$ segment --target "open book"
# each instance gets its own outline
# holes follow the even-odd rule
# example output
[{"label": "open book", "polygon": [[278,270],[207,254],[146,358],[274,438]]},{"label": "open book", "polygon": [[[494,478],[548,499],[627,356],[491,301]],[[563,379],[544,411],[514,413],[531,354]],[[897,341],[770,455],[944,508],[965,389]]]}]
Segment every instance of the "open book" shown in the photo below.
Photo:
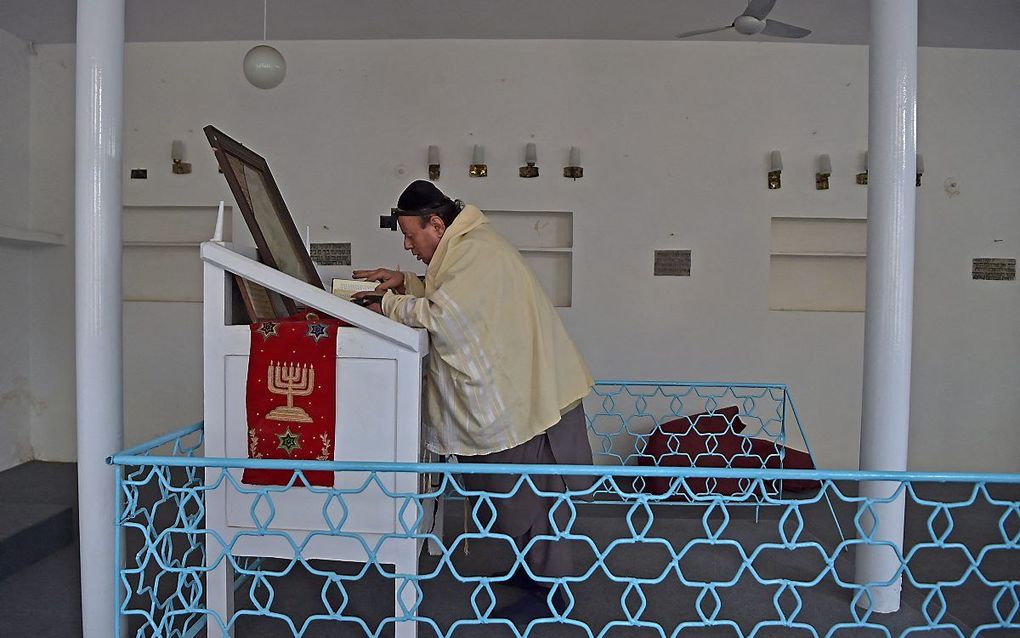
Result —
[{"label": "open book", "polygon": [[337,296],[345,300],[350,301],[353,294],[357,292],[366,291],[374,291],[379,282],[372,281],[366,281],[332,278],[332,293]]}]

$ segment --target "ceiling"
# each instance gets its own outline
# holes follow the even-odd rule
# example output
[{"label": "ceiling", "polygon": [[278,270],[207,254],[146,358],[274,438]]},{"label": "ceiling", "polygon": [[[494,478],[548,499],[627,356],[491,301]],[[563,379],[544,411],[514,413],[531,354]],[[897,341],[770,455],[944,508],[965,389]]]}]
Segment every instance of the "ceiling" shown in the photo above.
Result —
[{"label": "ceiling", "polygon": [[[270,40],[391,39],[436,38],[465,39],[556,39],[671,40],[677,32],[727,25],[746,8],[746,0],[268,0],[268,36]],[[126,40],[135,42],[164,41],[258,40],[262,37],[262,0],[126,0]],[[919,0],[919,45],[924,46],[1020,50],[1020,0]],[[770,17],[814,30],[803,42],[838,44],[866,44],[868,40],[869,0],[779,0]],[[0,28],[28,41],[39,43],[66,43],[74,41],[76,0],[0,0]],[[693,39],[737,40],[746,38],[730,30]],[[754,36],[758,40],[777,40],[763,36]]]}]

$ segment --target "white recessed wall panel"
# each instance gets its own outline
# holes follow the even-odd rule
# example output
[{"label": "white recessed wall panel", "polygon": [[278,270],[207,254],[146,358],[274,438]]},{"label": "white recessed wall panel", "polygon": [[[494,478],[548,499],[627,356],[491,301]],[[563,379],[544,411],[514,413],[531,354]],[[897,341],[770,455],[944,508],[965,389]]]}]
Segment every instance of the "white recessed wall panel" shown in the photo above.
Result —
[{"label": "white recessed wall panel", "polygon": [[486,210],[485,214],[493,228],[519,249],[530,248],[571,248],[573,244],[573,216],[572,212],[536,211],[492,211]]},{"label": "white recessed wall panel", "polygon": [[769,290],[769,307],[773,310],[840,311],[863,311],[865,298],[865,261],[864,257],[842,256],[829,256],[773,255],[771,259]]},{"label": "white recessed wall panel", "polygon": [[786,217],[777,217],[772,219],[771,232],[771,253],[809,253],[865,255],[867,246],[867,225],[865,219]]},{"label": "white recessed wall panel", "polygon": [[572,298],[571,286],[572,276],[572,261],[570,252],[551,252],[543,251],[521,250],[522,256],[533,272],[555,307],[570,307]]},{"label": "white recessed wall panel", "polygon": [[[175,428],[196,422],[202,418],[202,339],[201,335],[202,265],[199,256],[199,243],[212,237],[218,206],[145,205],[124,207],[123,221],[122,286],[123,310],[125,443],[132,445]],[[231,213],[229,207],[225,213],[225,235],[229,237]]]},{"label": "white recessed wall panel", "polygon": [[[202,273],[198,249],[201,242],[210,239],[214,231],[219,206],[125,206],[123,218],[123,301],[166,302],[202,302]],[[229,240],[231,213],[229,207],[224,214],[224,237]]]},{"label": "white recessed wall panel", "polygon": [[200,303],[202,295],[202,271],[198,246],[136,246],[126,245],[123,254],[123,300],[127,302],[143,301],[178,302]]},{"label": "white recessed wall panel", "polygon": [[772,218],[769,278],[769,309],[776,310],[859,312],[865,309],[865,277],[867,237],[867,225],[865,219],[789,217]]},{"label": "white recessed wall panel", "polygon": [[493,228],[517,248],[556,307],[570,307],[572,296],[573,233],[573,213],[562,211],[522,211],[486,210],[485,214]]}]

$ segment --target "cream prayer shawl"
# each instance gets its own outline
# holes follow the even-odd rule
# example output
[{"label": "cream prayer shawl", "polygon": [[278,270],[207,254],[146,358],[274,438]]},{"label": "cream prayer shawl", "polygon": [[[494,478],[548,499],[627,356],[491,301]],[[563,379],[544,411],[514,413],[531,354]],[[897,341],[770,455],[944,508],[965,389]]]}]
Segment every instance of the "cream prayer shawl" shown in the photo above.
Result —
[{"label": "cream prayer shawl", "polygon": [[490,226],[488,220],[476,206],[467,205],[444,234],[427,269],[424,284],[415,277],[406,276],[406,295],[386,294],[382,302],[383,314],[408,326],[428,329],[431,344],[424,395],[427,430],[426,445],[438,454],[478,455],[506,450],[529,440],[558,422],[562,413],[588,394],[593,381],[586,364],[564,328],[561,319],[520,254]]}]

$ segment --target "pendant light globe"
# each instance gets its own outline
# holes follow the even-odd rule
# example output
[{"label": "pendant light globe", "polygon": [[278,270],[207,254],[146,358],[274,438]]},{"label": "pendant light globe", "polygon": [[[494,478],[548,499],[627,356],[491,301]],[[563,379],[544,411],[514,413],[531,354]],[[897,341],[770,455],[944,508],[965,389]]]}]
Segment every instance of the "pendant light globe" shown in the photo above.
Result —
[{"label": "pendant light globe", "polygon": [[282,83],[286,73],[286,63],[282,55],[276,48],[261,43],[249,50],[243,59],[243,71],[246,78],[253,86],[262,89],[272,89]]}]

